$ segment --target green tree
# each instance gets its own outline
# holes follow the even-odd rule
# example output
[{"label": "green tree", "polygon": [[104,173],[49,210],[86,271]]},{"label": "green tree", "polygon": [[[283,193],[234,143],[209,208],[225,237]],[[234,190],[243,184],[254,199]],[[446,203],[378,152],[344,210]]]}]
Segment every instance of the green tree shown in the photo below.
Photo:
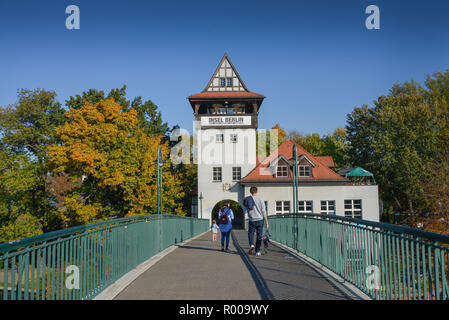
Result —
[{"label": "green tree", "polygon": [[286,138],[295,142],[313,155],[316,156],[332,156],[335,163],[335,169],[338,170],[344,167],[348,166],[347,147],[346,130],[342,128],[335,129],[333,134],[329,134],[322,137],[317,133],[308,134],[304,135],[295,130],[290,131]]},{"label": "green tree", "polygon": [[417,214],[428,210],[428,204],[422,182],[427,180],[429,175],[428,164],[434,160],[448,145],[448,125],[449,113],[447,101],[449,69],[446,73],[437,73],[428,77],[423,87],[413,81],[394,85],[387,96],[382,96],[375,100],[373,109],[366,106],[356,108],[348,117],[346,129],[349,142],[348,153],[351,162],[361,166],[373,172],[378,183],[381,196],[385,203],[385,207],[391,207],[395,211]]},{"label": "green tree", "polygon": [[[44,230],[49,230],[55,227],[55,210],[49,203],[46,188],[46,177],[48,172],[46,168],[47,157],[46,148],[50,145],[59,143],[55,130],[56,126],[63,124],[65,120],[64,110],[56,100],[56,94],[51,91],[46,91],[41,89],[31,90],[22,89],[18,91],[18,98],[17,103],[0,109],[0,135],[1,139],[0,146],[3,157],[7,158],[3,169],[4,173],[2,177],[7,180],[0,183],[7,186],[3,190],[3,207],[8,206],[9,213],[31,214],[43,222]],[[23,184],[26,191],[16,192],[12,184]],[[22,192],[23,199],[13,200]],[[11,177],[18,180],[12,181]],[[24,184],[28,181],[33,183]],[[4,183],[8,181],[14,183]]]}]

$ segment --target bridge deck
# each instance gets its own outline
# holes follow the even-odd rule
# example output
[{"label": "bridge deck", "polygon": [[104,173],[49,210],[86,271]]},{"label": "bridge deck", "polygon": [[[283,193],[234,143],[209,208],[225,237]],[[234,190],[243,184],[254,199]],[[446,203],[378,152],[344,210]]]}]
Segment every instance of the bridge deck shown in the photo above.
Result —
[{"label": "bridge deck", "polygon": [[230,246],[231,253],[220,252],[220,235],[217,242],[212,242],[210,232],[179,247],[143,273],[119,294],[114,298],[119,300],[136,299],[191,299],[220,300],[225,299],[246,300],[269,299],[327,299],[338,300],[349,299],[349,296],[338,289],[308,265],[277,247],[271,245],[267,253],[260,256],[247,256],[248,247],[247,232],[243,230],[233,230]]}]

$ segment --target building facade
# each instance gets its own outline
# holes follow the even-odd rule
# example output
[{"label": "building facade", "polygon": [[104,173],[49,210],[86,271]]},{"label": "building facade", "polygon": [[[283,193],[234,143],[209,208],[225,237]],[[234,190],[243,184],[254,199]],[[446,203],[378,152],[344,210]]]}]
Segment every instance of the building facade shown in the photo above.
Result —
[{"label": "building facade", "polygon": [[[201,208],[200,217],[214,219],[213,210],[221,200],[232,200],[242,204],[244,197],[248,195],[250,186],[257,186],[261,197],[265,200],[268,214],[279,214],[292,212],[292,141],[285,141],[271,154],[263,159],[257,158],[256,131],[258,127],[258,118],[264,96],[260,94],[249,91],[227,55],[225,54],[218,65],[212,77],[203,91],[188,97],[195,116],[195,129],[196,149],[194,153],[198,164],[198,187],[196,197],[201,196],[202,200],[197,202]],[[374,221],[379,221],[378,189],[376,184],[356,185],[333,170],[333,157],[315,157],[297,145],[299,161],[299,211],[304,212],[333,214],[351,216]],[[244,216],[235,219],[242,224]]]}]

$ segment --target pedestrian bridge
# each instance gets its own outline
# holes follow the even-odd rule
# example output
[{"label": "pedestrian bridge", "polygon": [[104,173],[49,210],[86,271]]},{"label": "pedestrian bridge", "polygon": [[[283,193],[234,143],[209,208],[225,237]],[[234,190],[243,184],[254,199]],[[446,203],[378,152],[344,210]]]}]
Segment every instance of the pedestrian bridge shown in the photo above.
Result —
[{"label": "pedestrian bridge", "polygon": [[266,252],[259,256],[248,256],[248,239],[245,230],[233,230],[230,252],[221,252],[220,243],[211,241],[208,220],[169,215],[140,216],[111,220],[49,233],[0,245],[0,299],[7,300],[164,299],[245,299],[339,299],[420,300],[449,300],[449,290],[447,281],[449,237],[405,227],[336,216],[307,214],[269,216],[270,234],[273,241]]}]

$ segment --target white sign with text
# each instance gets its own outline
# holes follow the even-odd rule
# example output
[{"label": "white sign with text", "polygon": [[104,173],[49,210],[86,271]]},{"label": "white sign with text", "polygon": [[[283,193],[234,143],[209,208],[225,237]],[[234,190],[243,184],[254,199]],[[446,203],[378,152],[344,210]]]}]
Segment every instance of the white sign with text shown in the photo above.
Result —
[{"label": "white sign with text", "polygon": [[201,125],[204,126],[247,126],[251,125],[251,116],[208,116],[206,117],[201,117]]}]

